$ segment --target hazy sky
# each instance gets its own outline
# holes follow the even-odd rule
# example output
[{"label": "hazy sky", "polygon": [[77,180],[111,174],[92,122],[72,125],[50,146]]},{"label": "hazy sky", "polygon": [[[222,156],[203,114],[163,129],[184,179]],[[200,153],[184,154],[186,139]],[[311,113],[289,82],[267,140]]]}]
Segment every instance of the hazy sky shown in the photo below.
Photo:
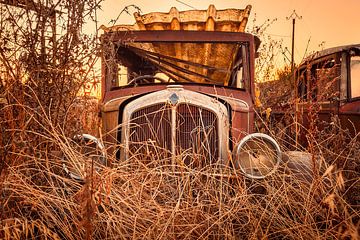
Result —
[{"label": "hazy sky", "polygon": [[[256,13],[256,21],[258,25],[266,21],[266,19],[278,19],[266,31],[273,39],[284,39],[283,45],[291,51],[291,39],[292,25],[291,20],[285,20],[295,9],[298,15],[302,16],[301,20],[296,19],[295,48],[295,61],[299,64],[304,54],[310,37],[310,41],[308,52],[341,45],[360,43],[360,0],[252,0],[190,0],[180,0],[183,2],[197,9],[207,9],[210,4],[214,4],[216,9],[235,8],[243,8],[247,5],[252,5],[252,10],[248,27],[252,27],[252,21]],[[191,8],[175,0],[105,0],[102,4],[102,10],[98,12],[99,27],[102,24],[109,26],[109,21],[116,18],[124,7],[133,4],[137,6],[145,13],[157,11],[164,12],[168,12],[171,7],[175,7],[179,10],[190,10]],[[135,22],[133,16],[123,13],[115,24],[131,24]],[[282,54],[279,53],[277,61],[280,66],[284,62]],[[130,12],[134,12],[135,9],[129,8]],[[323,46],[318,46],[323,42]]]}]

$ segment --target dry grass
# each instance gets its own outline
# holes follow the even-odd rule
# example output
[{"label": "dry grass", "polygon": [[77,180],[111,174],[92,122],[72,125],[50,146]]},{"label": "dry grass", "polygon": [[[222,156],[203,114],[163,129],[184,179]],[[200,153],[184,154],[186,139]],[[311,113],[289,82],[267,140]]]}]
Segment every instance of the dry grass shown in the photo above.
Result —
[{"label": "dry grass", "polygon": [[[91,70],[96,60],[91,50],[96,42],[79,34],[85,16],[93,16],[93,10],[99,6],[95,1],[63,1],[57,7],[72,18],[58,19],[58,28],[65,29],[60,39],[50,41],[46,35],[51,25],[51,16],[42,7],[35,12],[2,8],[4,32],[0,39],[1,55],[0,95],[8,104],[0,103],[0,189],[1,239],[201,239],[359,239],[359,206],[352,202],[352,194],[359,185],[359,177],[356,169],[359,160],[354,157],[359,148],[357,142],[353,141],[345,147],[342,140],[346,135],[328,133],[323,138],[311,139],[314,161],[325,171],[314,171],[314,176],[308,183],[288,172],[285,163],[277,173],[263,180],[252,180],[244,178],[241,173],[220,163],[197,168],[190,168],[179,161],[176,165],[164,164],[167,160],[155,155],[145,162],[134,157],[122,162],[110,157],[111,167],[104,166],[96,171],[91,161],[67,137],[85,130],[94,130],[96,121],[88,119],[82,108],[78,107],[75,99],[81,87],[92,78]],[[77,181],[68,177],[63,168],[64,158],[67,164],[83,163],[84,181]],[[281,143],[283,151],[293,144],[278,134],[273,134]],[[39,1],[49,7],[56,7],[52,1]],[[290,134],[281,128],[277,133]],[[34,22],[40,23],[34,29]]]},{"label": "dry grass", "polygon": [[[320,170],[315,172],[312,179],[308,182],[290,173],[284,163],[277,173],[263,180],[252,180],[244,178],[241,173],[228,166],[218,163],[200,168],[191,168],[182,164],[170,165],[166,159],[158,159],[156,155],[145,163],[140,159],[133,157],[125,161],[110,159],[112,166],[94,171],[93,164],[87,161],[88,157],[77,151],[73,145],[48,119],[46,129],[30,133],[37,135],[42,141],[30,151],[18,151],[8,153],[12,156],[19,159],[2,171],[1,180],[1,226],[0,237],[4,239],[29,239],[33,238],[48,239],[187,239],[337,239],[359,239],[359,207],[350,204],[346,197],[347,192],[351,190],[350,184],[359,186],[359,180],[348,179],[343,169],[325,159],[330,153],[316,154],[316,160]],[[68,177],[61,166],[65,159],[59,155],[65,155],[68,164],[82,162],[87,163],[84,173],[84,181],[80,182]],[[315,146],[320,152],[324,151],[320,142]],[[348,154],[347,161],[353,161]]]}]

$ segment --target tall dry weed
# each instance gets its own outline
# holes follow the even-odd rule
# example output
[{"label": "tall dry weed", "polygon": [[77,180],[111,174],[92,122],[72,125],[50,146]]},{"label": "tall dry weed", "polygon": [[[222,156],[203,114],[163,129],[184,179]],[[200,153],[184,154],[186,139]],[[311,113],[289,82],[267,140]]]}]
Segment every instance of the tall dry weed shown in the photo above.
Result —
[{"label": "tall dry weed", "polygon": [[[322,102],[340,95],[336,88],[336,82],[339,78],[340,71],[339,66],[335,64],[332,68],[319,68],[317,79],[312,79],[308,87],[306,95],[298,99],[294,98],[295,91],[286,74],[279,81],[271,82],[262,85],[264,93],[262,101],[268,104],[259,111],[257,123],[260,130],[271,134],[281,145],[283,150],[295,150],[306,151],[312,154],[312,170],[316,185],[323,183],[321,178],[325,176],[329,173],[333,174],[336,185],[336,189],[330,188],[332,192],[328,192],[326,198],[322,200],[323,206],[327,207],[332,212],[328,219],[333,222],[337,222],[345,221],[347,226],[351,229],[359,229],[360,203],[360,149],[359,134],[353,129],[348,129],[344,127],[336,113],[332,114],[328,121],[324,121],[324,112],[320,113]],[[360,236],[357,230],[350,233],[341,226],[339,229],[339,237],[347,235],[347,237],[356,239]],[[262,113],[267,106],[273,110],[269,119]],[[297,101],[302,101],[302,110],[295,111],[295,106]],[[346,220],[340,213],[345,212],[351,217]],[[322,167],[326,174],[321,173]],[[265,91],[270,88],[270,93]],[[328,166],[325,171],[324,166]],[[322,119],[319,117],[322,113]],[[285,67],[284,73],[287,71]]]},{"label": "tall dry weed", "polygon": [[[359,237],[359,211],[352,207],[346,200],[347,185],[349,180],[344,177],[345,172],[334,164],[329,164],[323,156],[317,154],[316,158],[321,169],[318,175],[307,178],[313,169],[305,169],[294,174],[288,170],[285,160],[276,173],[262,180],[253,180],[246,178],[237,170],[221,162],[215,162],[208,165],[191,167],[185,164],[172,164],[162,158],[163,154],[155,155],[145,161],[134,156],[126,160],[107,159],[113,163],[111,167],[105,166],[94,168],[94,162],[88,160],[88,156],[78,151],[73,142],[54,127],[41,130],[41,138],[48,144],[53,144],[62,154],[44,150],[41,144],[35,147],[31,153],[21,152],[16,154],[27,160],[8,168],[8,173],[2,183],[2,227],[1,236],[6,239],[40,238],[55,239],[191,239],[232,239],[236,238],[249,239],[355,239]],[[63,168],[64,163],[68,165],[83,163],[83,180],[79,181],[70,178]],[[180,155],[176,156],[180,161],[190,156]],[[46,126],[52,126],[50,121]]]},{"label": "tall dry weed", "polygon": [[[347,172],[336,163],[338,152],[323,145],[325,141],[314,141],[314,157],[323,170],[314,178],[301,177],[302,172],[291,174],[284,163],[276,174],[262,180],[247,179],[239,172],[221,162],[193,168],[183,164],[161,164],[167,161],[162,158],[161,149],[145,162],[135,156],[124,161],[107,157],[112,166],[93,167],[96,160],[77,150],[76,144],[68,137],[82,130],[82,124],[74,127],[70,109],[74,104],[77,92],[90,73],[83,63],[91,66],[94,59],[88,55],[87,39],[79,34],[86,8],[91,12],[95,5],[92,1],[82,2],[60,1],[59,5],[49,4],[50,10],[54,7],[70,16],[69,21],[64,21],[65,35],[53,42],[44,37],[51,26],[51,15],[45,7],[32,14],[29,9],[12,11],[13,9],[1,7],[1,15],[9,17],[2,27],[5,31],[1,33],[1,95],[5,96],[7,104],[0,105],[1,125],[0,147],[1,159],[0,189],[1,207],[0,211],[1,223],[0,238],[7,239],[202,239],[359,239],[359,210],[349,203],[347,197],[353,186],[358,186],[358,180],[346,177]],[[63,164],[72,165],[81,171],[83,177],[81,181],[71,178],[64,169]],[[352,157],[358,146],[355,141],[347,149],[346,162],[353,162]],[[180,161],[185,157],[181,154],[175,157]],[[283,150],[288,148],[287,144],[282,144]],[[334,140],[341,135],[333,134]],[[85,54],[88,58],[77,58]]]}]

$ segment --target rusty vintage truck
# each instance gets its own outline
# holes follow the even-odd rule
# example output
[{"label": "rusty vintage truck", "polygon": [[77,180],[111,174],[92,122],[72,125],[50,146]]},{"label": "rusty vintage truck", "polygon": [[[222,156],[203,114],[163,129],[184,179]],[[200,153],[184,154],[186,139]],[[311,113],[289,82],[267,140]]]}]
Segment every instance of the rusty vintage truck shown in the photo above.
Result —
[{"label": "rusty vintage truck", "polygon": [[[127,159],[133,157],[145,160],[151,158],[155,154],[174,163],[178,157],[186,164],[191,165],[194,156],[200,157],[202,165],[219,161],[230,162],[243,170],[244,174],[254,178],[261,178],[274,171],[280,160],[280,150],[278,144],[270,137],[264,134],[252,134],[254,130],[254,59],[260,42],[257,37],[244,32],[251,8],[218,10],[211,4],[207,10],[178,11],[175,7],[167,13],[151,13],[143,15],[135,13],[136,24],[132,25],[122,25],[105,28],[101,40],[103,48],[102,69],[102,105],[101,112],[106,141],[119,147],[113,147],[108,153],[119,159]],[[255,167],[255,160],[251,160],[255,154],[263,160]],[[248,151],[252,149],[252,156]]]},{"label": "rusty vintage truck", "polygon": [[[298,137],[298,141],[303,147],[308,144],[308,136],[312,134],[310,124],[319,131],[343,131],[349,139],[358,140],[360,137],[360,44],[354,44],[326,49],[312,54],[303,60],[296,70],[291,84],[287,84],[287,88],[292,87],[292,95],[289,88],[280,95],[277,90],[282,86],[283,82],[278,81],[262,83],[260,87],[262,91],[267,91],[264,98],[267,99],[266,106],[272,109],[271,116],[271,122],[275,128],[283,126],[282,130],[285,136],[291,137],[292,139],[286,138],[285,141],[295,145],[295,133]],[[297,130],[293,129],[295,124],[289,124],[289,118],[296,119]]]},{"label": "rusty vintage truck", "polygon": [[240,170],[244,176],[256,179],[261,179],[276,171],[280,163],[282,156],[279,146],[275,140],[266,134],[254,133],[254,62],[260,42],[257,37],[244,32],[251,8],[218,10],[211,4],[207,10],[178,11],[175,7],[167,13],[134,14],[136,22],[134,25],[123,25],[101,28],[105,31],[101,37],[102,53],[102,88],[101,111],[103,134],[106,147],[94,137],[87,135],[82,136],[98,144],[100,149],[111,159],[123,160],[135,158],[148,163],[157,158],[167,162],[170,166],[180,162],[190,167],[197,164],[202,166],[219,162]]},{"label": "rusty vintage truck", "polygon": [[341,46],[320,51],[306,58],[300,65],[297,72],[297,97],[299,100],[298,110],[301,114],[299,120],[305,128],[309,125],[309,104],[316,102],[319,106],[319,110],[316,115],[319,119],[319,127],[322,128],[329,123],[334,123],[334,117],[338,118],[338,123],[342,129],[348,130],[351,136],[359,138],[360,126],[360,44],[352,44],[354,45]]}]

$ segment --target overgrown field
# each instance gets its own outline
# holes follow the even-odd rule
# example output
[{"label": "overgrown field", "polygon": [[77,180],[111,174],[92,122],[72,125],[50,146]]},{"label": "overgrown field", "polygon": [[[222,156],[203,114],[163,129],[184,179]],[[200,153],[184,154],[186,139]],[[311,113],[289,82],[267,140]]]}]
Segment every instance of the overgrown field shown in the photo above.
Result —
[{"label": "overgrown field", "polygon": [[[170,159],[162,159],[154,155],[152,160],[145,162],[135,156],[125,161],[119,161],[110,157],[111,166],[96,166],[87,155],[82,154],[62,129],[54,126],[47,113],[38,108],[34,109],[15,105],[2,107],[2,126],[10,126],[9,110],[17,109],[28,117],[33,116],[30,122],[38,127],[34,130],[24,125],[22,129],[2,128],[4,137],[13,134],[12,138],[2,139],[1,152],[2,156],[1,181],[1,225],[0,238],[8,239],[182,239],[359,239],[359,207],[359,143],[346,138],[346,134],[332,134],[330,130],[326,135],[312,139],[310,150],[304,150],[313,153],[314,169],[304,169],[304,174],[312,173],[313,178],[307,180],[288,171],[284,161],[276,173],[262,180],[253,180],[242,177],[241,172],[220,163],[199,167],[190,168],[179,161],[177,165],[171,165]],[[73,180],[64,170],[63,163],[82,169],[84,181]],[[286,131],[281,127],[274,136],[281,143],[283,152],[294,147],[288,142],[282,142]],[[80,109],[74,109],[73,120],[84,111]],[[83,119],[78,121],[85,123],[95,121]],[[35,119],[42,119],[41,123]]]},{"label": "overgrown field", "polygon": [[[95,164],[100,157],[86,155],[72,139],[75,134],[90,133],[101,138],[97,101],[89,97],[79,98],[80,92],[85,92],[84,85],[97,86],[98,76],[94,67],[99,55],[97,36],[86,36],[81,31],[86,20],[96,20],[96,11],[99,7],[99,1],[90,0],[86,1],[41,1],[35,6],[2,6],[0,10],[0,185],[0,239],[328,239],[359,239],[360,217],[360,182],[359,143],[335,123],[329,128],[319,132],[315,127],[308,131],[307,147],[295,146],[293,133],[294,121],[290,116],[283,124],[259,118],[260,130],[269,133],[280,143],[282,151],[297,150],[308,152],[312,157],[312,167],[294,174],[287,167],[287,161],[283,162],[276,173],[262,180],[253,180],[246,178],[229,164],[218,162],[211,165],[191,167],[182,163],[180,155],[176,164],[155,154],[146,162],[135,156],[123,162],[107,155],[108,166]],[[81,181],[70,177],[66,169],[82,173]],[[263,54],[275,53],[264,48]],[[105,147],[122,147],[109,145],[105,142]]]}]

